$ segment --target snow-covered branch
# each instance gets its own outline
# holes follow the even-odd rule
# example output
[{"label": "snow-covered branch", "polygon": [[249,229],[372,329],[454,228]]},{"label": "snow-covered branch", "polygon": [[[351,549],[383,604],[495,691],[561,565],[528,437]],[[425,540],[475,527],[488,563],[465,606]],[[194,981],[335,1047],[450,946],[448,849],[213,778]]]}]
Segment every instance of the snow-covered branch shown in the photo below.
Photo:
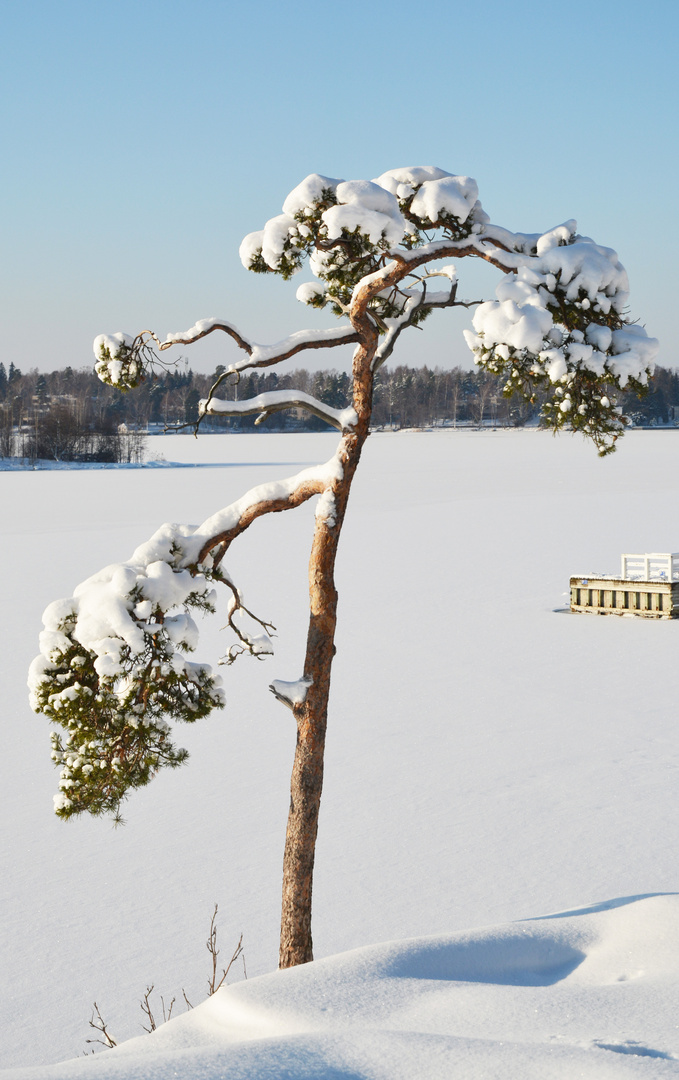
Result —
[{"label": "snow-covered branch", "polygon": [[294,408],[302,409],[323,420],[340,431],[349,430],[357,421],[355,410],[351,407],[343,410],[336,409],[301,391],[288,390],[266,392],[250,399],[235,401],[213,398],[201,401],[199,406],[201,414],[229,416],[245,416],[258,414],[257,424],[265,420],[271,413]]},{"label": "snow-covered branch", "polygon": [[166,340],[158,345],[161,351],[166,350],[175,344],[192,344],[218,330],[223,332],[230,336],[242,350],[251,355],[253,350],[253,343],[240,333],[235,325],[224,319],[214,317],[197,321],[192,327],[185,331],[167,335]]},{"label": "snow-covered branch", "polygon": [[293,682],[281,680],[275,680],[269,685],[269,689],[279,701],[292,711],[296,705],[302,704],[306,699],[307,693],[314,680],[302,678]]},{"label": "snow-covered branch", "polygon": [[259,344],[244,337],[231,323],[219,318],[212,318],[199,321],[187,331],[169,335],[160,347],[163,351],[175,344],[191,344],[217,330],[224,331],[236,341],[240,348],[248,354],[248,359],[230,366],[229,371],[240,371],[250,368],[271,366],[283,361],[304,350],[326,348],[356,343],[358,338],[354,330],[348,326],[335,327],[323,330],[313,329],[298,331],[276,343],[268,345]]},{"label": "snow-covered branch", "polygon": [[[411,250],[395,249],[388,252],[388,257],[401,268],[406,267],[411,270],[435,260],[450,258],[476,257],[484,259],[505,273],[516,266],[515,257],[483,232],[460,240],[439,240],[419,246]],[[386,266],[386,277],[390,277],[391,267]]]},{"label": "snow-covered branch", "polygon": [[[52,734],[53,760],[61,767],[60,792],[55,798],[55,812],[65,818],[81,812],[115,813],[129,791],[147,784],[161,767],[174,767],[186,760],[187,752],[174,746],[168,719],[192,721],[225,704],[221,682],[208,665],[193,663],[185,658],[198,644],[198,629],[190,610],[214,611],[216,598],[214,586],[225,585],[230,591],[227,620],[238,641],[227,653],[227,663],[244,650],[257,657],[272,652],[269,632],[274,627],[247,609],[241,592],[221,564],[230,542],[264,514],[291,509],[319,493],[328,500],[344,473],[338,455],[325,464],[307,469],[287,479],[259,485],[197,527],[166,523],[125,562],[108,566],[77,587],[72,598],[53,603],[44,612],[39,654],[28,673],[32,707],[66,731]],[[327,505],[322,518],[332,525]]]},{"label": "snow-covered branch", "polygon": [[295,508],[314,496],[332,488],[333,482],[342,480],[343,468],[340,459],[336,454],[326,463],[306,469],[291,477],[254,487],[241,498],[213,515],[194,530],[193,534],[182,541],[183,551],[182,566],[201,566],[215,549],[225,551],[236,536],[240,535],[258,518],[264,515]]},{"label": "snow-covered branch", "polygon": [[96,359],[95,370],[102,381],[125,391],[137,387],[148,372],[161,365],[160,358],[152,352],[151,341],[155,342],[160,352],[176,344],[192,344],[217,330],[227,333],[248,356],[244,359],[229,366],[226,374],[275,365],[305,350],[329,348],[357,343],[360,338],[352,326],[335,327],[323,330],[313,329],[299,331],[274,344],[264,345],[250,341],[232,324],[222,318],[211,318],[199,321],[187,331],[169,335],[162,344],[152,331],[145,331],[135,337],[122,332],[109,335],[98,335],[93,344]]}]

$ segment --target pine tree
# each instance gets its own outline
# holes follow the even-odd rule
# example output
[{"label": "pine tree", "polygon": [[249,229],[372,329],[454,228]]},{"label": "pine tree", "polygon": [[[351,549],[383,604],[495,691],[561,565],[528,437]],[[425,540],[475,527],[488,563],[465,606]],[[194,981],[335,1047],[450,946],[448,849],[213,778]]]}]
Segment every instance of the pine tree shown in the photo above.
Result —
[{"label": "pine tree", "polygon": [[[478,188],[471,179],[426,166],[389,171],[377,179],[345,182],[317,175],[308,176],[285,200],[282,213],[244,239],[240,256],[247,269],[288,279],[307,263],[315,279],[298,287],[297,299],[314,308],[325,308],[344,324],[321,331],[302,331],[272,346],[258,346],[231,323],[209,318],[162,342],[150,333],[103,335],[95,340],[96,371],[111,387],[136,388],[159,360],[152,347],[188,346],[214,332],[226,333],[242,350],[243,358],[218,376],[201,406],[202,416],[257,417],[257,422],[279,410],[303,410],[339,430],[338,449],[329,461],[284,480],[258,486],[198,526],[163,525],[127,562],[107,567],[78,588],[73,599],[52,604],[45,613],[43,648],[31,671],[32,703],[67,733],[54,736],[53,758],[62,771],[56,811],[62,817],[110,810],[163,766],[179,765],[186,755],[174,746],[166,718],[192,720],[223,704],[218,682],[207,667],[186,661],[184,653],[196,647],[197,631],[190,609],[213,606],[213,586],[224,589],[228,597],[227,623],[234,636],[227,663],[243,652],[260,657],[272,652],[271,626],[244,606],[242,593],[223,565],[231,544],[260,516],[286,511],[318,496],[309,568],[310,620],[301,676],[292,682],[271,682],[275,698],[293,712],[297,733],[285,853],[279,963],[283,968],[313,959],[310,906],[338,601],[333,569],[353,479],[370,429],[376,373],[389,358],[404,330],[420,326],[435,310],[474,306],[473,331],[465,332],[480,371],[502,378],[504,395],[531,402],[544,395],[544,423],[555,431],[567,426],[592,440],[600,454],[609,454],[625,427],[614,397],[625,386],[641,390],[647,383],[658,344],[627,318],[627,277],[614,251],[577,234],[575,221],[541,234],[520,234],[492,224],[478,201]],[[241,381],[239,396],[222,394],[244,375],[279,364],[305,350],[354,345],[350,406],[327,405],[321,398],[292,387],[259,393],[251,373]],[[483,258],[502,274],[494,301],[458,301],[457,271],[450,259]],[[417,383],[415,376],[404,368],[397,383],[405,415]],[[96,609],[96,637],[89,630]]]}]

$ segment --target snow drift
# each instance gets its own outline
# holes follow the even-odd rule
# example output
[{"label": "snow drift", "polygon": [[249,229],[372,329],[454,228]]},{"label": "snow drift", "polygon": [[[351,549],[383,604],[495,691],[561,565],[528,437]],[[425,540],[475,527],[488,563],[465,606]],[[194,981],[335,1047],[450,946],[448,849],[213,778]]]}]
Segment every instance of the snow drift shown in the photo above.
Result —
[{"label": "snow drift", "polygon": [[461,933],[388,943],[359,949],[224,988],[196,1009],[172,1020],[154,1032],[90,1059],[3,1074],[20,1080],[74,1080],[80,1076],[100,1080],[164,1080],[168,1077],[241,1080],[484,1080],[494,1076],[506,1080],[559,1080],[679,1076],[679,1032],[676,1022],[676,987],[679,968],[679,894],[622,898],[575,911]]}]

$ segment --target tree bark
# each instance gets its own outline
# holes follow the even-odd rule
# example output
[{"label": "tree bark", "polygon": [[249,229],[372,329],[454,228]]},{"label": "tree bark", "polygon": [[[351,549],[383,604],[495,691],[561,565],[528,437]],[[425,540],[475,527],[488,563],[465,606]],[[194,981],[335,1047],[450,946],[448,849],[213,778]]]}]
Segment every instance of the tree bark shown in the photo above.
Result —
[{"label": "tree bark", "polygon": [[[327,713],[337,613],[337,595],[334,578],[337,547],[352,482],[368,434],[372,410],[374,379],[373,367],[378,347],[377,323],[369,311],[370,300],[378,293],[394,286],[429,257],[425,253],[406,260],[393,258],[382,274],[370,274],[354,289],[349,314],[358,343],[353,360],[353,405],[358,421],[342,436],[338,452],[343,468],[342,478],[328,485],[335,498],[334,522],[317,519],[309,566],[310,596],[310,618],[303,678],[309,685],[304,702],[293,707],[297,725],[297,740],[291,780],[291,797],[284,856],[282,910],[279,967],[285,968],[313,960],[311,916],[314,858],[322,789]],[[476,248],[464,250],[455,246],[454,250],[457,255],[479,254]],[[455,301],[454,287],[449,296],[441,306],[452,306]],[[444,256],[441,248],[436,257]]]},{"label": "tree bark", "polygon": [[283,869],[282,908],[279,967],[284,968],[313,961],[311,917],[314,858],[322,789],[327,715],[338,601],[334,577],[337,548],[352,482],[369,429],[373,380],[371,365],[376,339],[372,334],[370,344],[357,348],[354,363],[354,406],[358,415],[358,423],[352,432],[344,435],[340,443],[339,455],[343,468],[343,477],[330,485],[335,501],[334,523],[317,518],[309,565],[310,616],[303,678],[310,683],[304,702],[293,708],[297,724],[297,739],[291,781],[291,797],[286,836]]}]

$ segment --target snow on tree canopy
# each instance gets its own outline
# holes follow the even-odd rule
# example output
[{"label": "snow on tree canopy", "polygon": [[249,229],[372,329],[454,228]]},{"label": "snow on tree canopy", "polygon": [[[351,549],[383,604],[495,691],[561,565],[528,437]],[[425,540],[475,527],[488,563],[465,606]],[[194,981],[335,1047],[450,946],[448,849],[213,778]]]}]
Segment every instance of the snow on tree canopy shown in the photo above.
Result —
[{"label": "snow on tree canopy", "polygon": [[413,196],[419,187],[427,182],[440,180],[453,175],[435,166],[420,166],[416,167],[405,167],[387,171],[373,181],[403,200]]},{"label": "snow on tree canopy", "polygon": [[413,199],[411,205],[411,212],[422,218],[427,218],[433,223],[440,219],[442,212],[458,218],[463,224],[478,202],[478,188],[475,181],[467,177],[448,177],[423,184]]},{"label": "snow on tree canopy", "polygon": [[626,322],[625,313],[629,297],[628,277],[615,251],[576,234],[576,222],[570,221],[538,237],[532,254],[524,254],[513,273],[509,273],[496,287],[496,300],[480,304],[473,318],[474,331],[463,331],[477,362],[491,372],[508,376],[505,391],[508,395],[518,390],[527,398],[539,387],[557,387],[543,409],[548,424],[556,429],[566,424],[593,438],[602,454],[611,450],[624,425],[620,412],[604,391],[605,387],[644,389],[653,368],[659,345],[642,327]]},{"label": "snow on tree canopy", "polygon": [[[244,266],[258,273],[276,273],[287,279],[301,270],[305,259],[316,280],[298,286],[296,299],[314,308],[326,308],[353,324],[352,310],[361,289],[370,288],[368,310],[382,339],[375,353],[375,367],[386,360],[403,328],[420,323],[434,309],[456,304],[457,264],[436,265],[439,261],[470,256],[488,260],[505,275],[496,288],[496,299],[480,303],[466,337],[478,365],[505,378],[504,393],[534,400],[538,390],[551,392],[541,414],[544,423],[556,430],[566,425],[593,439],[600,453],[609,453],[625,427],[612,391],[628,387],[642,392],[653,369],[658,343],[628,319],[629,284],[615,251],[578,234],[574,219],[541,233],[514,233],[490,221],[479,200],[477,181],[430,165],[390,169],[373,180],[343,180],[310,173],[283,201],[283,212],[244,238],[239,251]],[[343,331],[301,331],[272,346],[256,345],[226,320],[199,320],[189,331],[168,336],[161,350],[177,342],[189,343],[217,328],[230,334],[249,357],[228,369],[237,373],[249,367],[268,366],[305,348],[328,346],[356,338]],[[121,333],[96,338],[97,371],[104,380],[124,389],[137,385],[149,365],[144,334],[135,340]],[[451,287],[447,297],[427,290],[428,277],[447,276]],[[216,398],[207,400],[206,410],[220,411]],[[313,408],[319,416],[324,407],[318,401]]]},{"label": "snow on tree canopy", "polygon": [[390,246],[400,243],[406,229],[406,223],[400,212],[397,199],[377,184],[365,180],[361,181],[344,182],[338,185],[335,192],[338,203],[322,213],[322,220],[326,226],[328,238],[335,241],[344,234],[358,231],[369,238],[372,245],[377,245],[382,240]]},{"label": "snow on tree canopy", "polygon": [[321,201],[325,192],[334,192],[342,181],[338,179],[329,178],[316,174],[310,174],[287,196],[283,204],[282,209],[285,214],[294,217],[300,213],[304,214],[308,208]]},{"label": "snow on tree canopy", "polygon": [[[240,257],[245,267],[260,272],[277,272],[287,278],[300,270],[305,256],[309,256],[309,267],[317,277],[332,284],[326,293],[302,291],[299,299],[314,306],[332,305],[333,297],[345,304],[350,297],[340,286],[356,283],[362,275],[355,274],[357,261],[364,268],[365,258],[404,245],[407,250],[421,241],[419,230],[446,226],[456,238],[479,231],[488,219],[478,201],[478,187],[472,178],[456,176],[432,166],[397,169],[383,174],[375,180],[340,180],[312,174],[293,190],[283,203],[283,214],[269,220],[262,230],[247,235],[240,247]],[[382,315],[393,316],[394,312],[383,305]]]}]

